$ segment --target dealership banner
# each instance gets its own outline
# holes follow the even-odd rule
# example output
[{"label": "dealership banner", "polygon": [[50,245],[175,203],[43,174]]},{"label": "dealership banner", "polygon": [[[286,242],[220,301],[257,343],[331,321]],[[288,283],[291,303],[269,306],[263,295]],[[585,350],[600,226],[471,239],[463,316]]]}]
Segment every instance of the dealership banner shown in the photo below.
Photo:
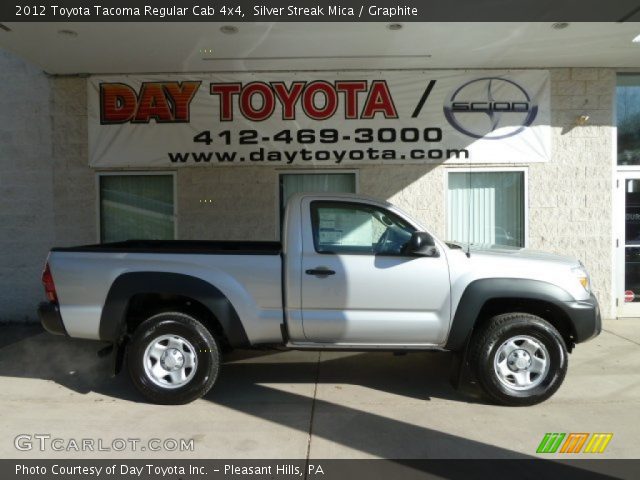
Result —
[{"label": "dealership banner", "polygon": [[89,163],[98,168],[119,167],[238,166],[247,165],[294,166],[449,163],[467,164],[544,162],[549,160],[551,151],[549,72],[540,70],[502,71],[426,71],[407,70],[403,71],[259,72],[163,75],[97,76],[88,78]]}]

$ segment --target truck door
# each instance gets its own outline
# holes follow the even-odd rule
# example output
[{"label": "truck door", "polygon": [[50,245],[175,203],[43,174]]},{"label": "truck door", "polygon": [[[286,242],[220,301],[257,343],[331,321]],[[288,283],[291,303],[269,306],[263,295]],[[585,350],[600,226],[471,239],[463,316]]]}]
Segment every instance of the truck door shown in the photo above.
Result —
[{"label": "truck door", "polygon": [[302,203],[303,223],[303,238],[301,278],[301,305],[304,336],[310,342],[352,345],[444,344],[450,320],[450,287],[448,267],[444,251],[436,257],[413,256],[403,253],[403,247],[416,229],[405,220],[384,208],[357,201],[319,200],[305,198]]}]

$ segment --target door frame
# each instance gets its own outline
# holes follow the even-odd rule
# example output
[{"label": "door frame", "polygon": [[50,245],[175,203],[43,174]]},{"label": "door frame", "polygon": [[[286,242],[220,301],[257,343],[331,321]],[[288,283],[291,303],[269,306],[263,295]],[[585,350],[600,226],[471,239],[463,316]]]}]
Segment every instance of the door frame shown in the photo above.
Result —
[{"label": "door frame", "polygon": [[614,293],[616,308],[616,318],[636,318],[640,317],[640,303],[631,303],[625,302],[624,296],[625,288],[625,276],[626,270],[625,257],[626,243],[625,239],[626,235],[626,210],[625,193],[626,180],[633,179],[640,180],[640,168],[619,169],[616,173],[614,189],[614,216],[613,220],[615,239],[614,247],[615,249],[615,272]]}]

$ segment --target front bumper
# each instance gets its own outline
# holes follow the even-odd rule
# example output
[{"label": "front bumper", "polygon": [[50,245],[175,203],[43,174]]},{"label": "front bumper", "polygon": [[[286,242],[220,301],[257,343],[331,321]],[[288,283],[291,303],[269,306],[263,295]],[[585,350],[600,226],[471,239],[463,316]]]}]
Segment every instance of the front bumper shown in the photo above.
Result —
[{"label": "front bumper", "polygon": [[41,302],[38,308],[38,316],[43,327],[50,333],[58,335],[67,335],[60,313],[58,305],[50,302]]},{"label": "front bumper", "polygon": [[591,294],[589,299],[581,301],[567,302],[565,311],[571,320],[574,328],[575,338],[576,343],[584,342],[593,338],[600,334],[602,329],[602,320],[598,302],[595,296]]}]

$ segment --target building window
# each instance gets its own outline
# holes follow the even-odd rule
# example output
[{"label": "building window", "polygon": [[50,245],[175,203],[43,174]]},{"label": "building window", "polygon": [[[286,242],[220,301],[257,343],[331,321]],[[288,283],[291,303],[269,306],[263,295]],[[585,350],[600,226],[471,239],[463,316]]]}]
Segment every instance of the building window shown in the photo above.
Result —
[{"label": "building window", "polygon": [[640,75],[636,74],[621,74],[617,77],[616,100],[617,132],[617,159],[618,165],[640,165]]},{"label": "building window", "polygon": [[450,172],[448,178],[448,216],[447,221],[448,239],[463,243],[525,247],[525,171],[474,171],[472,172]]},{"label": "building window", "polygon": [[309,173],[281,174],[279,181],[279,204],[280,220],[282,221],[286,203],[290,196],[296,193],[324,193],[328,192],[339,193],[356,193],[356,175],[353,171],[346,173]]},{"label": "building window", "polygon": [[131,239],[148,239],[169,240],[175,238],[174,189],[174,178],[173,174],[153,175],[99,175],[100,227],[100,236],[101,242],[113,242]]}]

